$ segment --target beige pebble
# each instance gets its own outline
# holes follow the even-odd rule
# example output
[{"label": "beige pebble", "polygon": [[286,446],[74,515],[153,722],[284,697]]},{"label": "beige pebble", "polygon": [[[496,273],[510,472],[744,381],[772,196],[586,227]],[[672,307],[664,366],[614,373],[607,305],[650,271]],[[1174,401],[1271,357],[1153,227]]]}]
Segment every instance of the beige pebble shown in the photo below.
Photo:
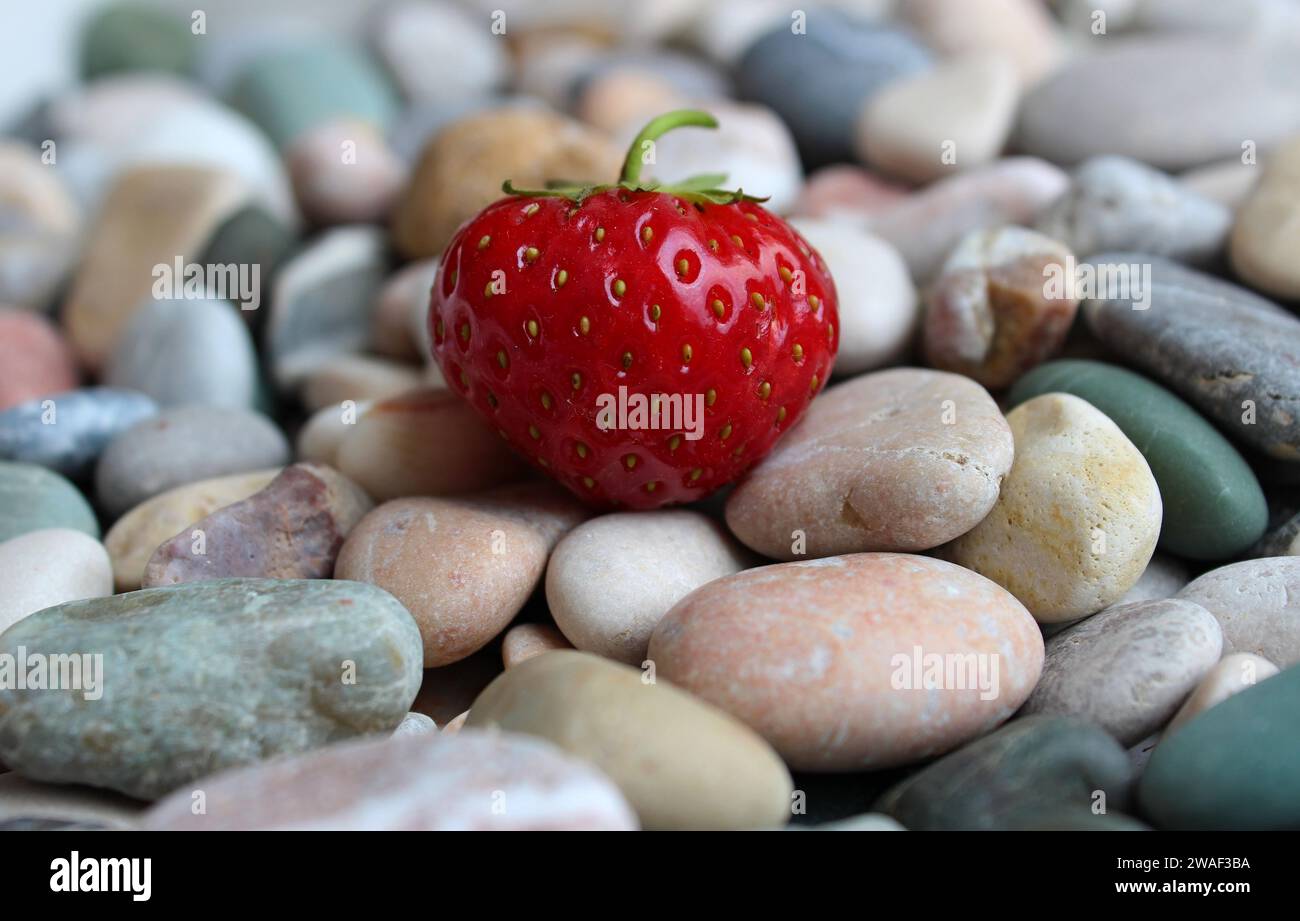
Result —
[{"label": "beige pebble", "polygon": [[971,51],[996,51],[1006,54],[1014,63],[1024,86],[1032,84],[1058,67],[1064,56],[1064,47],[1059,32],[1045,6],[1035,0],[964,0],[954,3],[949,0],[909,0],[899,6],[899,13],[929,46],[946,55],[955,55]]},{"label": "beige pebble", "polygon": [[297,201],[308,219],[319,224],[367,223],[385,220],[408,180],[406,164],[388,147],[380,131],[366,122],[343,119],[324,122],[297,136],[283,154]]},{"label": "beige pebble", "polygon": [[573,649],[572,645],[557,628],[548,624],[525,623],[514,626],[505,633],[502,644],[502,656],[504,667],[509,669],[537,655],[556,649]]},{"label": "beige pebble", "polygon": [[28,532],[0,543],[0,633],[30,614],[67,601],[107,596],[113,593],[112,564],[103,544],[83,532],[64,528],[50,528]]},{"label": "beige pebble", "polygon": [[1187,698],[1165,729],[1165,737],[1196,716],[1224,701],[1231,696],[1277,674],[1279,668],[1262,657],[1249,653],[1234,653],[1225,656],[1210,670]]},{"label": "beige pebble", "polygon": [[1237,211],[1229,246],[1233,268],[1247,283],[1270,296],[1288,300],[1300,299],[1300,195],[1300,136],[1271,153],[1258,185]]},{"label": "beige pebble", "polygon": [[429,335],[427,327],[431,292],[439,263],[437,259],[424,259],[405,265],[390,276],[378,292],[372,311],[371,345],[378,354],[401,361],[415,361],[426,362],[430,360]]},{"label": "beige pebble", "polygon": [[370,400],[353,404],[346,402],[323,407],[315,411],[298,433],[295,447],[299,459],[336,466],[339,447],[350,430],[371,405]]},{"label": "beige pebble", "polygon": [[464,726],[469,716],[469,711],[464,711],[456,716],[443,727],[441,733],[445,735],[454,735],[460,732]]},{"label": "beige pebble", "polygon": [[1263,657],[1282,669],[1300,662],[1300,556],[1279,556],[1247,560],[1212,569],[1186,585],[1176,597],[1196,603],[1210,611],[1219,621],[1223,631],[1225,652],[1247,652]]},{"label": "beige pebble", "polygon": [[422,369],[418,366],[367,355],[340,355],[331,358],[308,374],[301,399],[307,409],[313,411],[349,400],[355,403],[383,400],[419,388],[422,383]]}]

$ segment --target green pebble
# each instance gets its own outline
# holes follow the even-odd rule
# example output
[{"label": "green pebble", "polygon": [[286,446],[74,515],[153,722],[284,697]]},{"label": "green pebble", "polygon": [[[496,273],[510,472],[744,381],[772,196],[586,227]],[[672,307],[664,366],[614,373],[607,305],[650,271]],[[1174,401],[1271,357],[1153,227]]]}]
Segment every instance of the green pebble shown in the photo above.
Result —
[{"label": "green pebble", "polygon": [[193,69],[198,37],[193,34],[187,19],[148,7],[125,4],[110,6],[91,19],[82,33],[81,52],[81,71],[84,79],[91,80],[108,75],[127,72],[152,71],[189,75]]},{"label": "green pebble", "polygon": [[100,528],[91,506],[77,488],[64,477],[43,467],[32,464],[0,462],[0,542],[37,530],[53,528],[67,528],[80,531],[99,539]]},{"label": "green pebble", "polygon": [[1268,522],[1267,502],[1254,473],[1231,443],[1193,408],[1170,391],[1140,375],[1113,365],[1087,360],[1062,360],[1046,363],[1022,376],[1007,394],[1010,407],[1047,392],[1065,392],[1086,400],[1114,421],[1145,457],[1159,488],[1164,511],[1159,546],[1167,552],[1193,560],[1220,561],[1239,555],[1262,537]]}]

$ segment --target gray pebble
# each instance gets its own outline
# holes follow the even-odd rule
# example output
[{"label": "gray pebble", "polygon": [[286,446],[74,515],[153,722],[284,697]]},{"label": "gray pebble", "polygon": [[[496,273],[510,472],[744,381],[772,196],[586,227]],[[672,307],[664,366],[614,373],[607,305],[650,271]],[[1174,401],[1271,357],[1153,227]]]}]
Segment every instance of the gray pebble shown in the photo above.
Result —
[{"label": "gray pebble", "polygon": [[103,450],[112,438],[139,422],[156,414],[159,408],[152,398],[138,392],[105,387],[89,387],[28,401],[0,413],[0,459],[37,464],[74,478],[80,478],[90,473]]}]

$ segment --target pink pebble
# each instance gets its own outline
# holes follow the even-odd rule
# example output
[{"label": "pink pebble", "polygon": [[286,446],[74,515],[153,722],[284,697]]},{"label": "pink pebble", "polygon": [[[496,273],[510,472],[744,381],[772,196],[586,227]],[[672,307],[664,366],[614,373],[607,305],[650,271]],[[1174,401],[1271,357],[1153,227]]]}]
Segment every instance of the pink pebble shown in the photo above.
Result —
[{"label": "pink pebble", "polygon": [[0,411],[31,399],[72,389],[78,385],[78,370],[71,350],[56,328],[41,315],[14,309],[0,309]]},{"label": "pink pebble", "polygon": [[808,178],[791,214],[797,216],[828,218],[840,216],[864,217],[886,210],[904,200],[908,194],[907,188],[884,180],[859,167],[848,165],[833,165],[817,170]]}]

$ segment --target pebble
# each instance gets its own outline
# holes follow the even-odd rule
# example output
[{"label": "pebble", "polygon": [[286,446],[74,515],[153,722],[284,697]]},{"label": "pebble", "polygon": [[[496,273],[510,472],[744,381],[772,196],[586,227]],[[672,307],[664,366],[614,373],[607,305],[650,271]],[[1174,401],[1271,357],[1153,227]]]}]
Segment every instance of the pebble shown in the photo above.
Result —
[{"label": "pebble", "polygon": [[10,823],[23,822],[22,827],[36,830],[57,829],[69,823],[78,828],[132,830],[137,827],[137,819],[144,807],[139,802],[117,794],[90,788],[38,783],[13,773],[0,774],[0,829],[15,828]]},{"label": "pebble", "polygon": [[502,37],[492,33],[486,18],[482,20],[450,2],[415,2],[405,0],[384,7],[373,20],[369,35],[372,46],[405,98],[413,102],[454,102],[467,96],[490,95],[510,77],[511,62]]},{"label": "pebble", "polygon": [[1215,706],[1237,693],[1279,673],[1279,669],[1269,661],[1251,653],[1234,653],[1224,657],[1211,669],[1188,697],[1164,730],[1166,737],[1193,718]]},{"label": "pebble", "polygon": [[264,354],[277,385],[284,391],[295,390],[310,374],[336,356],[363,352],[370,335],[370,305],[387,272],[386,242],[379,228],[358,225],[333,229],[312,240],[278,270],[273,286],[270,312],[263,335]]},{"label": "pebble", "polygon": [[192,482],[161,493],[133,508],[116,521],[105,536],[104,542],[113,564],[115,588],[120,592],[129,592],[139,588],[148,562],[157,548],[176,534],[220,508],[244,500],[265,487],[280,471],[276,469],[242,473]]},{"label": "pebble", "polygon": [[[1300,461],[1300,419],[1293,409],[1300,396],[1300,367],[1294,359],[1300,351],[1300,321],[1276,305],[1232,284],[1156,257],[1127,252],[1101,254],[1093,258],[1092,265],[1151,265],[1140,298],[1131,291],[1085,300],[1081,309],[1091,332],[1121,359],[1173,389],[1220,426],[1229,435],[1282,461]],[[1149,309],[1134,309],[1145,300]]]},{"label": "pebble", "polygon": [[1259,830],[1293,829],[1300,824],[1300,736],[1294,730],[1295,716],[1300,707],[1300,668],[1292,667],[1228,698],[1172,733],[1154,752],[1139,785],[1138,795],[1144,812],[1162,829]]},{"label": "pebble", "polygon": [[558,629],[548,624],[523,623],[512,627],[504,634],[502,644],[502,656],[504,667],[509,669],[545,652],[558,649],[573,649],[572,645]]},{"label": "pebble", "polygon": [[1042,825],[1048,815],[1064,811],[1071,815],[1101,807],[1109,815],[1123,812],[1128,806],[1133,773],[1125,750],[1102,729],[1074,719],[1041,715],[1021,718],[929,765],[892,788],[876,803],[875,810],[888,814],[912,830],[1014,830]]},{"label": "pebble", "polygon": [[333,357],[313,370],[305,380],[302,391],[302,403],[310,412],[327,407],[336,407],[348,399],[354,403],[372,402],[397,396],[420,387],[423,382],[423,374],[419,367],[373,356],[344,354]]},{"label": "pebble", "polygon": [[806,17],[806,31],[796,35],[788,17],[755,40],[739,60],[734,73],[740,97],[767,105],[775,111],[793,131],[805,163],[812,166],[853,159],[853,136],[856,117],[868,100],[891,82],[930,68],[932,55],[907,31],[827,8]]},{"label": "pebble", "polygon": [[431,293],[439,263],[438,259],[423,259],[406,265],[390,275],[378,292],[372,307],[370,346],[380,355],[401,361],[431,361],[431,353],[427,320]]},{"label": "pebble", "polygon": [[857,153],[868,165],[904,180],[923,183],[991,162],[1001,153],[1012,128],[1020,94],[1018,73],[1011,58],[999,54],[973,53],[939,63],[933,70],[893,82],[872,97],[858,119],[855,140]]},{"label": "pebble", "polygon": [[0,541],[6,541],[32,531],[54,528],[64,528],[79,531],[97,539],[100,535],[99,525],[91,506],[73,484],[62,476],[43,467],[31,464],[0,461]]},{"label": "pebble", "polygon": [[60,172],[44,164],[36,149],[20,143],[0,140],[0,304],[38,311],[48,307],[68,271],[75,256],[77,235],[81,220],[80,210]]},{"label": "pebble", "polygon": [[637,667],[643,664],[652,631],[673,605],[700,586],[746,568],[753,560],[722,526],[700,512],[685,510],[662,510],[642,513],[631,512],[603,515],[580,525],[564,537],[554,549],[546,573],[546,598],[551,613],[562,633],[577,648]]},{"label": "pebble", "polygon": [[866,228],[894,245],[907,263],[913,279],[919,284],[927,283],[936,275],[955,246],[972,231],[999,227],[1007,224],[1032,225],[1038,214],[1065,191],[1069,183],[1065,173],[1045,161],[1024,157],[1007,157],[983,167],[937,181],[897,205],[866,217]]},{"label": "pebble", "polygon": [[517,734],[465,731],[450,737],[435,734],[404,738],[347,742],[298,756],[229,772],[202,783],[207,809],[195,815],[190,791],[183,788],[157,804],[141,818],[145,828],[154,831],[280,830],[301,831],[637,831],[637,819],[618,788],[601,772],[544,741]]},{"label": "pebble", "polygon": [[809,407],[803,419],[729,496],[726,506],[727,525],[742,542],[765,556],[785,560],[870,550],[916,551],[936,547],[976,527],[998,500],[999,486],[1012,466],[1012,432],[988,392],[968,379],[943,372],[904,368],[864,375],[826,389]]},{"label": "pebble", "polygon": [[582,505],[552,485],[510,486],[484,495],[455,499],[409,498],[385,503],[360,520],[338,554],[335,577],[367,582],[383,588],[401,600],[414,617],[423,638],[425,668],[444,666],[468,657],[500,634],[518,613],[543,578],[548,556],[560,536],[588,516]]},{"label": "pebble", "polygon": [[665,682],[648,681],[642,671],[578,651],[555,651],[527,661],[501,674],[474,702],[462,732],[483,728],[525,733],[547,739],[571,755],[591,762],[617,784],[647,830],[736,829],[766,828],[787,824],[791,813],[792,782],[784,764],[761,738],[730,716]]},{"label": "pebble", "polygon": [[299,431],[296,443],[296,456],[303,461],[310,461],[336,467],[339,446],[357,420],[364,414],[371,404],[367,402],[351,403],[346,401],[335,405],[323,407],[312,415]]},{"label": "pebble", "polygon": [[285,152],[285,162],[296,197],[308,219],[316,224],[379,223],[386,219],[408,179],[407,165],[389,146],[382,133],[370,123],[344,119],[329,121],[305,130],[290,143]]},{"label": "pebble", "polygon": [[220,509],[189,526],[157,548],[145,568],[141,586],[146,588],[218,578],[327,579],[333,575],[335,562],[346,537],[373,505],[361,489],[331,468],[312,464],[295,464],[286,468],[262,490],[246,499]]},{"label": "pebble", "polygon": [[922,340],[927,363],[943,370],[963,374],[992,390],[1004,389],[1027,371],[1061,350],[1075,317],[1079,301],[1067,290],[1054,292],[1049,285],[1052,272],[1064,274],[1075,264],[1072,251],[1050,237],[1019,227],[1007,226],[973,232],[960,242],[946,262],[941,273],[927,291]]},{"label": "pebble", "polygon": [[903,202],[910,193],[907,188],[880,177],[860,167],[844,164],[835,164],[818,169],[806,178],[802,191],[791,212],[796,217],[820,218],[851,224],[862,224],[865,218]]},{"label": "pebble", "polygon": [[[408,711],[420,684],[418,630],[396,599],[371,586],[339,581],[230,579],[188,584],[60,605],[25,619],[2,635],[4,651],[13,655],[19,646],[64,655],[90,650],[103,657],[95,689],[0,689],[0,758],[26,777],[53,782],[91,784],[150,801],[220,770],[299,752],[354,735],[394,730]],[[100,694],[89,707],[85,694]]]},{"label": "pebble", "polygon": [[526,466],[459,396],[443,388],[423,388],[373,404],[340,442],[337,459],[339,469],[378,501],[410,496],[424,496],[472,492],[524,478]]},{"label": "pebble", "polygon": [[1140,578],[1117,603],[1124,603],[1172,598],[1192,579],[1187,564],[1181,560],[1157,550]]},{"label": "pebble", "polygon": [[89,387],[55,394],[22,403],[0,413],[0,459],[41,465],[69,477],[80,479],[90,474],[103,450],[112,439],[141,421],[157,414],[158,406],[152,398],[138,392],[104,387]]},{"label": "pebble", "polygon": [[1201,195],[1182,182],[1150,166],[1123,156],[1097,156],[1087,159],[1073,171],[1069,189],[1038,218],[1037,229],[1069,246],[1078,256],[1085,257],[1108,250],[1133,250],[1169,258],[1190,265],[1207,265],[1217,260],[1223,251],[1232,222],[1232,212],[1226,206]]},{"label": "pebble", "polygon": [[31,400],[68,390],[77,386],[79,375],[77,364],[71,350],[57,329],[43,316],[23,310],[0,308],[0,412]]},{"label": "pebble", "polygon": [[1031,89],[1022,103],[1014,144],[1023,152],[1064,164],[1074,164],[1094,156],[1109,154],[1130,157],[1156,168],[1175,172],[1242,154],[1244,140],[1263,150],[1300,131],[1300,100],[1292,90],[1300,81],[1300,61],[1286,44],[1197,35],[1155,35],[1102,43],[1090,53],[1078,56]]},{"label": "pebble", "polygon": [[64,528],[52,528],[28,532],[0,543],[0,633],[29,615],[46,608],[69,601],[111,595],[113,590],[111,563],[102,543],[83,532]]},{"label": "pebble", "polygon": [[1216,561],[1237,557],[1259,539],[1268,524],[1268,509],[1265,496],[1251,468],[1232,445],[1198,413],[1171,392],[1139,375],[1114,365],[1084,360],[1061,360],[1041,366],[1019,380],[1006,398],[1012,407],[1047,392],[1069,393],[1085,400],[1109,417],[1144,455],[1159,488],[1164,511],[1159,547],[1186,559]]},{"label": "pebble", "polygon": [[103,452],[95,472],[96,495],[100,504],[114,519],[148,499],[173,488],[205,479],[274,467],[288,462],[290,448],[284,436],[270,419],[252,411],[199,406],[169,409],[141,422],[114,438]]},{"label": "pebble", "polygon": [[431,718],[423,714],[409,711],[392,734],[392,737],[419,736],[430,734],[437,732],[437,725]]},{"label": "pebble", "polygon": [[[732,714],[766,738],[793,769],[819,771],[878,769],[918,761],[950,750],[985,733],[1011,716],[1030,694],[1043,663],[1042,637],[1028,612],[1010,594],[988,580],[943,561],[913,555],[869,553],[763,567],[713,581],[684,599],[663,617],[650,640],[649,657],[661,677]],[[947,662],[954,657],[984,665],[957,674]],[[936,656],[940,673],[934,674],[929,658]]]},{"label": "pebble", "polygon": [[996,52],[1007,56],[1013,62],[1020,81],[1027,86],[1033,84],[1057,68],[1065,56],[1065,47],[1049,13],[1036,0],[965,0],[957,4],[946,0],[912,0],[899,6],[899,13],[927,44],[941,54],[950,57],[972,52]]},{"label": "pebble", "polygon": [[840,322],[838,351],[834,368],[837,375],[852,376],[893,363],[903,358],[910,347],[919,316],[917,293],[902,258],[892,245],[864,230],[842,221],[804,217],[793,219],[790,223],[818,253],[826,263],[835,279]]},{"label": "pebble", "polygon": [[278,148],[283,149],[308,130],[333,120],[345,118],[366,122],[383,131],[398,113],[397,95],[379,65],[362,49],[346,44],[323,40],[266,48],[249,61],[228,92],[228,103],[260,126]]},{"label": "pebble", "polygon": [[1015,442],[1015,458],[993,510],[974,528],[943,549],[946,558],[986,576],[1015,595],[1041,623],[1069,621],[1092,614],[1119,600],[1138,580],[1154,552],[1162,517],[1161,494],[1145,458],[1114,422],[1086,401],[1068,394],[1049,393],[1020,404],[1007,417]]},{"label": "pebble", "polygon": [[125,171],[114,181],[88,235],[89,242],[79,264],[63,312],[63,326],[82,364],[93,372],[102,370],[135,312],[150,301],[155,282],[154,268],[158,265],[172,266],[179,255],[186,264],[201,264],[203,246],[216,230],[247,202],[250,190],[236,174],[204,167],[176,166],[148,166]]},{"label": "pebble", "polygon": [[1023,707],[1023,713],[1073,716],[1099,726],[1124,745],[1134,745],[1169,721],[1185,698],[1219,661],[1223,638],[1217,621],[1207,610],[1187,601],[1168,599],[1115,605],[1048,639],[1041,678]]},{"label": "pebble", "polygon": [[1241,561],[1211,570],[1191,582],[1180,591],[1176,597],[1200,605],[1216,617],[1222,629],[1224,653],[1246,652],[1261,656],[1282,669],[1300,662],[1300,557],[1282,556]]},{"label": "pebble", "polygon": [[1254,288],[1274,297],[1287,300],[1300,300],[1300,267],[1296,262],[1296,253],[1300,251],[1300,137],[1268,155],[1269,159],[1258,185],[1237,211],[1232,229],[1230,249],[1232,266],[1238,275]]},{"label": "pebble", "polygon": [[614,182],[624,154],[608,137],[571,119],[534,107],[510,106],[474,113],[445,125],[425,146],[411,180],[394,213],[392,223],[393,242],[410,260],[437,256],[462,223],[501,197],[503,176],[521,188],[537,188],[556,176],[579,180]]},{"label": "pebble", "polygon": [[160,71],[186,75],[192,71],[198,43],[201,39],[192,35],[186,18],[182,15],[130,3],[110,3],[90,18],[81,31],[80,58],[81,75],[87,82],[117,72],[140,71]]},{"label": "pebble", "polygon": [[1260,161],[1258,155],[1255,162],[1243,163],[1240,156],[1189,170],[1179,175],[1177,181],[1183,186],[1198,195],[1222,205],[1235,212],[1247,198],[1256,186],[1260,176]]},{"label": "pebble", "polygon": [[[581,121],[607,133],[615,133],[627,125],[635,123],[642,125],[663,112],[687,107],[688,101],[684,99],[672,82],[663,76],[635,67],[616,67],[603,70],[599,75],[580,80],[574,112]],[[710,111],[717,103],[713,100],[709,100]],[[778,122],[782,131],[788,133],[783,124]]]}]

